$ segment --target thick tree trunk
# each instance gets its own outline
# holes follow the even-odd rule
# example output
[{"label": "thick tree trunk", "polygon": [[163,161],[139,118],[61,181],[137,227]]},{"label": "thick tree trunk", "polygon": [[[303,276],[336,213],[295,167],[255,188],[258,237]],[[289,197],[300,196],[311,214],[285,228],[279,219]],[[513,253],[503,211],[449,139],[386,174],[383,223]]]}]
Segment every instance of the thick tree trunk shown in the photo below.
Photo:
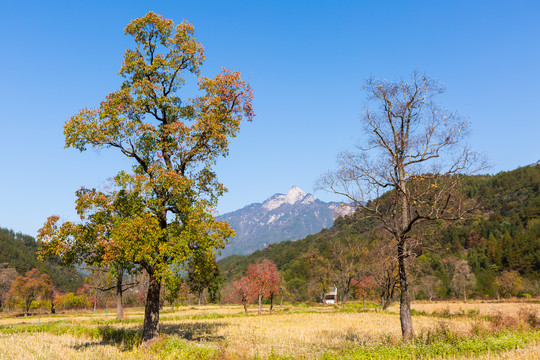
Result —
[{"label": "thick tree trunk", "polygon": [[116,291],[116,304],[117,310],[116,317],[118,320],[122,320],[124,316],[123,301],[122,302],[123,294],[123,276],[118,274],[117,278]]},{"label": "thick tree trunk", "polygon": [[258,298],[258,305],[259,303],[258,310],[258,315],[261,315],[262,309],[262,295],[259,295]]},{"label": "thick tree trunk", "polygon": [[157,276],[152,272],[149,272],[149,284],[146,301],[145,310],[143,329],[142,338],[142,342],[146,342],[159,336],[159,314],[160,302],[161,278]]},{"label": "thick tree trunk", "polygon": [[245,315],[248,315],[248,311],[246,302],[243,302],[244,312],[245,310]]},{"label": "thick tree trunk", "polygon": [[410,300],[408,292],[408,286],[406,270],[405,264],[405,260],[404,241],[400,241],[398,244],[398,264],[400,287],[400,319],[403,339],[408,339],[412,338],[413,334],[413,329],[411,313]]},{"label": "thick tree trunk", "polygon": [[273,309],[273,301],[274,295],[272,292],[270,295],[270,311],[269,309],[270,313],[271,313]]}]

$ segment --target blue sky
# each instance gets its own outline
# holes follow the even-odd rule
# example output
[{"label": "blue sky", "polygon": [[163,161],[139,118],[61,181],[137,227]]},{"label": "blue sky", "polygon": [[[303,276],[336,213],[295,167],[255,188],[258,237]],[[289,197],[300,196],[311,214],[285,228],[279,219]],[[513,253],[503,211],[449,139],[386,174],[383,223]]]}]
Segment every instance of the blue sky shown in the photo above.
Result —
[{"label": "blue sky", "polygon": [[[80,186],[99,187],[120,170],[130,168],[130,163],[113,150],[79,152],[64,148],[63,123],[83,107],[94,107],[110,92],[116,90],[122,81],[117,75],[125,49],[133,44],[122,32],[129,21],[151,10],[179,22],[185,19],[194,25],[197,39],[204,45],[207,60],[202,70],[203,75],[213,76],[223,66],[241,72],[254,88],[255,121],[244,124],[240,134],[232,143],[229,157],[219,161],[216,168],[220,179],[229,189],[217,209],[223,214],[279,192],[285,193],[293,184],[311,193],[315,179],[323,172],[333,167],[338,152],[362,141],[361,113],[366,99],[361,83],[370,75],[392,79],[406,78],[414,70],[428,73],[445,84],[448,92],[438,99],[446,108],[460,113],[471,122],[471,143],[476,150],[486,155],[492,165],[490,173],[509,170],[540,160],[540,87],[540,1],[181,1],[38,1],[2,2],[0,14],[1,53],[0,58],[0,151],[2,155],[0,183],[0,226],[33,235],[49,215],[58,214],[65,219],[75,220],[74,193]],[[338,200],[324,193],[314,193],[323,200]]]}]

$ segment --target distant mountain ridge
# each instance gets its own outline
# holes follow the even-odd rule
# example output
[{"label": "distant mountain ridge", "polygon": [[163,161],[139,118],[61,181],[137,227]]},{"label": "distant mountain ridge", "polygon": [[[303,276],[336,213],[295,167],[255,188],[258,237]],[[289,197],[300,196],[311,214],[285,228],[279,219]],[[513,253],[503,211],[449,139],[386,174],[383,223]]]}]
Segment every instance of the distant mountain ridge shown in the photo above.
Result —
[{"label": "distant mountain ridge", "polygon": [[334,202],[323,202],[311,194],[306,193],[294,185],[286,194],[275,194],[261,203],[255,203],[248,205],[241,209],[218,216],[219,221],[228,221],[237,234],[222,252],[222,258],[234,254],[246,255],[258,250],[263,249],[271,244],[289,240],[296,240],[318,232],[324,228],[328,228],[332,226],[335,219],[340,215],[348,214],[353,212],[352,207]]}]

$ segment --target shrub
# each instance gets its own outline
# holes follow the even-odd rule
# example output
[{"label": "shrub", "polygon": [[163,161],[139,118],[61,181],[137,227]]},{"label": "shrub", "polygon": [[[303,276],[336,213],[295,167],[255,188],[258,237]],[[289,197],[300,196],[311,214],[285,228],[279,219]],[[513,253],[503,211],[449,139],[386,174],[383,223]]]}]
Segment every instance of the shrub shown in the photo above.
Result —
[{"label": "shrub", "polygon": [[66,294],[57,296],[54,300],[55,307],[65,310],[70,309],[78,309],[85,308],[91,305],[89,301],[85,295],[76,295],[73,293],[68,293]]}]

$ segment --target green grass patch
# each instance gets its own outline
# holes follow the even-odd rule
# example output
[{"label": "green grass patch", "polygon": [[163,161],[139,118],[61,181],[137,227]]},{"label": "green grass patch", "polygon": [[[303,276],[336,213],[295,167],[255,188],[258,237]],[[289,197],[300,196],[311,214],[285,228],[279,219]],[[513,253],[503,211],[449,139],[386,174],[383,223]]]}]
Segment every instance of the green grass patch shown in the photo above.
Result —
[{"label": "green grass patch", "polygon": [[62,335],[67,334],[75,336],[89,336],[93,338],[99,338],[99,332],[97,327],[90,327],[59,321],[55,322],[48,322],[37,324],[30,324],[22,323],[24,324],[4,325],[0,326],[0,333],[6,334],[25,333],[32,333],[45,332],[57,335]]},{"label": "green grass patch", "polygon": [[168,337],[156,342],[151,349],[158,355],[157,358],[162,359],[205,360],[212,360],[221,358],[219,349],[209,344],[199,343],[188,343],[187,341],[174,337]]},{"label": "green grass patch", "polygon": [[393,343],[390,341],[376,345],[366,346],[355,346],[345,350],[336,352],[328,352],[321,358],[324,360],[358,360],[369,359],[373,360],[384,359],[426,359],[453,356],[479,356],[488,353],[497,353],[511,350],[517,348],[522,348],[529,344],[540,340],[540,332],[514,332],[506,331],[501,333],[478,336],[459,336],[449,333],[439,333],[409,342],[403,342]]}]

